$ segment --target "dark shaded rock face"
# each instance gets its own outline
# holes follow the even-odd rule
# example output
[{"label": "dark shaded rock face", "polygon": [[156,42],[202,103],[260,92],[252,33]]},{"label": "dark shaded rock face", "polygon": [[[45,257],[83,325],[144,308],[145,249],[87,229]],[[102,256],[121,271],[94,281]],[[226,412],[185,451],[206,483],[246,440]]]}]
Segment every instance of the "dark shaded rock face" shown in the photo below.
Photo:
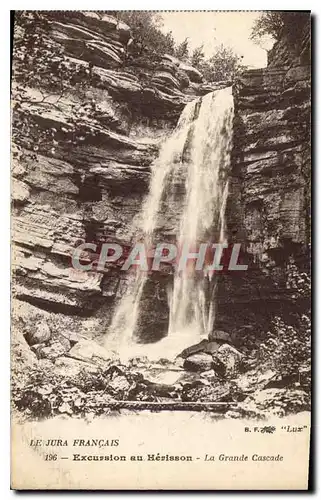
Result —
[{"label": "dark shaded rock face", "polygon": [[[290,262],[294,262],[300,270],[309,273],[310,249],[310,68],[307,49],[308,40],[305,33],[300,51],[291,57],[291,48],[286,49],[286,41],[282,40],[272,48],[268,68],[246,71],[234,86],[235,106],[234,146],[227,213],[228,240],[242,243],[244,260],[250,265],[248,271],[221,275],[217,295],[218,299],[217,326],[233,333],[241,344],[243,337],[251,337],[254,342],[260,332],[267,328],[271,318],[288,309],[293,291],[287,280],[287,275]],[[295,307],[299,310],[301,306],[298,302]]]}]

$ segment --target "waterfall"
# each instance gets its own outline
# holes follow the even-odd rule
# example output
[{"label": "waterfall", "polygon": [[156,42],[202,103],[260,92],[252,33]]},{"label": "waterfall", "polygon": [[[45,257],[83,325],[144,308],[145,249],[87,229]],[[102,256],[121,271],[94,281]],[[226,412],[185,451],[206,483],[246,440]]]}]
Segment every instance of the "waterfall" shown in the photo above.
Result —
[{"label": "waterfall", "polygon": [[[175,206],[172,222],[176,237],[176,243],[180,249],[185,244],[192,248],[201,243],[218,243],[224,241],[225,225],[225,208],[228,190],[227,179],[232,141],[233,101],[231,87],[208,94],[187,104],[172,135],[165,141],[152,168],[152,177],[149,192],[133,229],[147,245],[151,245],[169,211],[165,207]],[[153,345],[160,356],[166,357],[167,353],[172,352],[178,354],[179,349],[197,342],[208,335],[213,325],[215,314],[215,280],[205,271],[201,273],[186,270],[187,272],[175,272],[172,289],[168,290],[169,310],[169,325],[168,336]],[[107,344],[112,345],[119,350],[125,349],[130,352],[135,350],[134,332],[139,312],[140,302],[145,283],[148,278],[147,273],[138,270],[128,281],[128,287],[115,312],[107,337]]]},{"label": "waterfall", "polygon": [[[134,222],[134,227],[131,232],[137,232],[145,236],[145,242],[151,243],[153,235],[157,222],[157,218],[162,199],[166,188],[168,177],[176,162],[180,163],[184,146],[186,142],[188,133],[193,119],[194,111],[197,101],[193,101],[185,106],[175,130],[171,136],[165,141],[160,150],[158,158],[153,165],[151,182],[149,192],[143,205],[138,224]],[[128,280],[128,287],[119,304],[113,317],[106,341],[107,346],[121,352],[131,352],[133,349],[133,336],[139,312],[139,304],[144,286],[147,279],[147,274],[138,270],[135,275],[131,275]]]}]

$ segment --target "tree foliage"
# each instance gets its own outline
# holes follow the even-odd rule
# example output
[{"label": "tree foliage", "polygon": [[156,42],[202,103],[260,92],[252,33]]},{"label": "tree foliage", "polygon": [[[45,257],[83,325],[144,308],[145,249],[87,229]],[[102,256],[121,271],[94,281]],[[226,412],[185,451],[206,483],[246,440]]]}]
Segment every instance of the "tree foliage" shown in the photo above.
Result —
[{"label": "tree foliage", "polygon": [[233,80],[239,73],[245,69],[242,63],[242,57],[237,54],[232,48],[220,44],[216,49],[212,56],[205,60],[199,48],[194,56],[194,66],[201,71],[207,81],[212,82],[226,80]]},{"label": "tree foliage", "polygon": [[166,53],[173,55],[175,51],[175,42],[171,32],[164,34],[161,29],[162,25],[162,19],[161,15],[152,11],[110,11],[108,13],[113,15],[118,19],[124,22],[130,26],[132,35],[138,55],[147,55],[154,56]]},{"label": "tree foliage", "polygon": [[186,39],[178,45],[175,51],[175,56],[179,59],[185,62],[188,61],[189,57],[189,43],[188,38],[184,38]]},{"label": "tree foliage", "polygon": [[[296,316],[296,321],[290,325],[286,316],[274,318],[267,333],[265,342],[260,347],[260,353],[262,362],[269,365],[273,369],[282,376],[297,375],[300,382],[300,374],[309,374],[311,369],[311,311],[307,306],[304,314],[298,312]],[[297,306],[298,301],[309,302],[311,294],[311,281],[310,277],[307,273],[300,271],[292,258],[287,267],[287,280],[286,285],[287,289],[291,291],[291,298],[293,302],[293,306]]]},{"label": "tree foliage", "polygon": [[200,46],[195,48],[192,54],[191,59],[191,63],[193,67],[199,68],[203,62],[205,57],[205,55],[203,49],[203,45]]},{"label": "tree foliage", "polygon": [[295,42],[297,38],[301,36],[303,28],[308,21],[309,23],[310,16],[308,12],[275,11],[267,11],[262,13],[256,20],[253,26],[250,38],[257,43],[260,43],[261,39],[266,36],[271,36],[274,40],[278,41],[284,36],[288,37],[291,41]]}]

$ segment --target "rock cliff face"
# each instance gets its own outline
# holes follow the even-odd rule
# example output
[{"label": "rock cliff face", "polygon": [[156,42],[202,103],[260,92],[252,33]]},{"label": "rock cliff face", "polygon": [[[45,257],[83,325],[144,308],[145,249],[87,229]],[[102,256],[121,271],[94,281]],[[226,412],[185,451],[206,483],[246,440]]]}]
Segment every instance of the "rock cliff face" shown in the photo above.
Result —
[{"label": "rock cliff face", "polygon": [[[121,276],[115,267],[103,273],[77,272],[71,268],[71,254],[77,244],[87,241],[110,241],[130,244],[131,226],[148,188],[151,164],[157,155],[160,143],[171,132],[184,106],[190,100],[222,86],[204,84],[198,71],[170,56],[161,57],[156,62],[130,58],[130,27],[112,17],[89,12],[69,12],[62,14],[48,13],[46,34],[54,47],[65,51],[66,72],[90,77],[90,84],[84,88],[79,86],[62,93],[57,90],[45,94],[31,85],[22,88],[24,98],[12,117],[24,126],[27,122],[39,137],[47,137],[31,150],[27,139],[13,157],[13,230],[14,310],[18,328],[27,336],[38,322],[48,324],[52,336],[58,336],[65,331],[68,339],[76,332],[93,337],[102,335],[110,322],[116,297],[121,294]],[[255,330],[262,320],[284,305],[291,291],[286,286],[286,268],[291,255],[303,267],[307,265],[309,238],[309,149],[310,77],[306,51],[291,65],[281,57],[283,44],[279,52],[275,49],[268,68],[246,72],[234,87],[236,110],[233,161],[227,215],[229,239],[242,243],[250,265],[250,272],[245,276],[222,276],[219,286],[217,325],[237,334],[248,324]],[[161,321],[167,314],[165,299],[160,299]],[[156,284],[152,291],[158,301],[159,295]],[[20,62],[14,61],[14,75]],[[48,132],[52,147],[48,150]]]},{"label": "rock cliff face", "polygon": [[[202,84],[202,75],[195,69],[170,56],[160,57],[151,62],[130,55],[131,32],[128,26],[112,17],[91,12],[50,12],[45,15],[45,24],[37,24],[37,19],[33,20],[37,33],[28,50],[13,61],[13,86],[20,99],[18,105],[14,105],[13,122],[21,133],[18,146],[13,144],[12,176],[13,222],[13,266],[14,278],[13,293],[17,304],[14,308],[17,313],[22,331],[34,328],[34,322],[44,319],[54,333],[62,330],[87,332],[91,335],[104,333],[111,317],[115,295],[121,293],[120,277],[116,268],[104,273],[76,272],[71,268],[71,254],[76,245],[86,241],[113,241],[129,244],[132,222],[140,208],[149,183],[151,162],[155,159],[161,142],[172,130],[185,104],[196,96],[204,94],[221,86]],[[63,92],[55,80],[44,89],[40,78],[36,85],[18,81],[20,66],[28,57],[37,56],[38,40],[42,36],[48,40],[49,54],[53,65],[59,63],[59,53],[64,55],[61,80],[74,80]],[[18,26],[15,35],[16,46],[26,35]],[[31,77],[36,76],[36,69],[31,69]]]},{"label": "rock cliff face", "polygon": [[[259,332],[267,329],[271,318],[287,310],[293,294],[288,278],[290,265],[294,263],[300,270],[309,273],[310,251],[310,175],[311,170],[310,151],[310,61],[309,42],[310,28],[308,25],[295,53],[284,38],[276,44],[271,52],[267,69],[246,71],[234,86],[235,104],[234,147],[227,214],[228,240],[242,242],[244,258],[250,266],[248,272],[222,276],[217,294],[219,302],[217,320],[219,326],[233,332],[240,342],[249,332],[255,339]],[[295,307],[299,311],[302,305],[299,300]]]}]

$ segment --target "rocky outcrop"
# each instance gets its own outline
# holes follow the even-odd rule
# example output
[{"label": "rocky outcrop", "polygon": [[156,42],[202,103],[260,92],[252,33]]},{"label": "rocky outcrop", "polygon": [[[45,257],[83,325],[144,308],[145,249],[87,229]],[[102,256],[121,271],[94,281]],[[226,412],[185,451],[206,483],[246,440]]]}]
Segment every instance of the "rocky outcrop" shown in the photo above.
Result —
[{"label": "rocky outcrop", "polygon": [[[121,294],[126,278],[114,267],[108,267],[102,272],[77,272],[70,266],[72,252],[79,243],[113,241],[130,246],[135,220],[149,185],[151,166],[165,137],[170,134],[185,104],[196,97],[226,86],[232,82],[206,83],[196,69],[168,55],[149,60],[133,56],[130,27],[108,15],[79,11],[46,13],[46,35],[52,44],[53,50],[64,53],[64,72],[74,82],[64,93],[55,85],[53,92],[26,84],[15,91],[23,95],[12,116],[22,131],[19,147],[13,147],[13,230],[14,312],[30,346],[46,343],[50,356],[66,354],[59,337],[62,330],[74,334],[80,331],[89,337],[104,336],[111,319],[115,303]],[[184,358],[201,353],[212,356],[224,340],[240,348],[245,337],[250,350],[259,340],[264,325],[290,302],[292,291],[287,278],[288,265],[292,257],[301,269],[308,268],[309,255],[310,99],[309,33],[303,33],[300,51],[293,54],[283,39],[271,50],[268,68],[245,72],[233,86],[235,102],[234,144],[227,211],[228,241],[242,242],[243,257],[249,265],[248,273],[220,274],[217,292],[218,303],[215,328],[228,332],[228,338],[219,339],[213,334],[202,348],[184,354]],[[142,295],[140,325],[142,342],[159,340],[166,332],[169,312],[165,290],[169,276],[154,273]],[[176,206],[168,210],[168,235],[174,226]],[[34,321],[43,326],[43,334],[33,327]],[[47,354],[42,347],[34,352]],[[155,305],[152,312],[149,306],[152,300]]]},{"label": "rocky outcrop", "polygon": [[[13,242],[16,246],[13,252],[13,265],[17,277],[14,287],[15,297],[47,310],[71,314],[91,314],[101,307],[101,303],[112,298],[118,282],[113,273],[75,273],[70,267],[70,256],[76,244],[86,241],[118,241],[130,244],[131,228],[149,184],[151,162],[156,157],[160,141],[172,129],[182,109],[189,100],[208,91],[198,71],[170,56],[160,57],[151,62],[131,55],[129,42],[131,38],[130,27],[109,15],[92,12],[42,12],[45,22],[42,35],[50,40],[51,57],[59,62],[59,54],[63,53],[63,79],[73,79],[73,83],[62,94],[57,88],[54,70],[52,88],[41,89],[41,80],[36,88],[14,83],[15,92],[20,98],[14,109],[14,122],[28,131],[19,137],[19,148],[14,147],[12,167],[13,181],[12,195],[14,207]],[[19,60],[14,62],[14,76],[19,69]],[[30,50],[39,50],[35,45]]]},{"label": "rocky outcrop", "polygon": [[[61,318],[59,324],[63,327],[69,324],[68,317],[99,317],[100,331],[105,331],[111,316],[113,301],[121,277],[111,268],[104,273],[76,272],[71,267],[71,254],[78,244],[87,241],[103,242],[113,240],[129,245],[134,218],[138,212],[149,183],[151,163],[157,155],[160,142],[174,126],[181,111],[189,100],[208,91],[202,84],[202,78],[198,71],[168,56],[149,61],[131,55],[131,28],[109,15],[92,12],[42,12],[43,24],[35,25],[49,42],[53,66],[56,57],[63,79],[72,83],[61,93],[54,69],[52,75],[52,84],[43,89],[41,81],[35,86],[13,82],[14,93],[19,99],[14,105],[13,121],[17,128],[27,132],[19,135],[19,146],[13,145],[12,173],[13,177],[13,268],[15,277],[13,289],[15,298],[38,308],[45,321],[47,311],[53,312]],[[13,71],[19,73],[19,61],[15,59]],[[58,54],[65,56],[62,64]],[[29,50],[39,50],[35,44]],[[15,36],[19,38],[19,29]]]},{"label": "rocky outcrop", "polygon": [[[250,266],[247,272],[221,275],[217,294],[218,300],[217,326],[233,333],[241,344],[246,338],[251,346],[260,341],[260,332],[264,332],[273,317],[279,313],[290,312],[293,293],[288,277],[290,262],[295,262],[300,271],[309,274],[310,248],[310,178],[311,165],[310,156],[310,66],[306,49],[309,32],[303,38],[302,57],[291,57],[291,48],[287,52],[290,56],[285,59],[282,55],[287,40],[281,40],[271,52],[268,68],[246,71],[234,85],[235,108],[234,143],[229,199],[227,205],[227,221],[229,242],[242,242],[243,260]],[[294,309],[300,310],[300,298],[298,300]]]}]

